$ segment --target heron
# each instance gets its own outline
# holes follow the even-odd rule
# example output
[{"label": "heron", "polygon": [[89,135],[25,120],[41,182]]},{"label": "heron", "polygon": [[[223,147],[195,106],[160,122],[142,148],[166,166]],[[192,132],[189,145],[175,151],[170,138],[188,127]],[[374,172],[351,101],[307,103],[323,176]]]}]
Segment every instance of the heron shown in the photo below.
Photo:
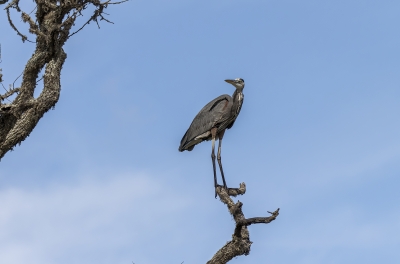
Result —
[{"label": "heron", "polygon": [[188,151],[192,151],[195,146],[196,145],[204,141],[212,140],[212,149],[211,156],[212,160],[214,177],[215,197],[217,197],[216,189],[218,185],[217,182],[215,158],[215,142],[218,138],[218,148],[217,159],[225,190],[227,186],[221,161],[221,150],[222,140],[226,129],[230,129],[233,125],[240,112],[244,98],[243,91],[245,84],[243,78],[237,78],[235,79],[228,79],[224,81],[231,84],[236,88],[232,96],[225,94],[216,98],[203,107],[193,120],[190,126],[182,138],[179,148],[179,152]]}]

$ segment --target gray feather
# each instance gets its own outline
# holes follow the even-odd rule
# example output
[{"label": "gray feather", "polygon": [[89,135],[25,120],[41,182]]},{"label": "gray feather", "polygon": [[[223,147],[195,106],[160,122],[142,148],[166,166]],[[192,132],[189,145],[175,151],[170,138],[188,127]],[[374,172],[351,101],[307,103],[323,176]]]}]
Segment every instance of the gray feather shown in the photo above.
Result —
[{"label": "gray feather", "polygon": [[179,151],[189,150],[190,152],[194,147],[195,145],[205,140],[211,139],[210,133],[205,133],[211,130],[211,128],[216,127],[218,128],[220,124],[222,124],[228,121],[233,103],[233,98],[229,95],[225,94],[218,97],[213,100],[201,109],[192,122],[189,128],[186,132],[182,139],[180,144]]}]

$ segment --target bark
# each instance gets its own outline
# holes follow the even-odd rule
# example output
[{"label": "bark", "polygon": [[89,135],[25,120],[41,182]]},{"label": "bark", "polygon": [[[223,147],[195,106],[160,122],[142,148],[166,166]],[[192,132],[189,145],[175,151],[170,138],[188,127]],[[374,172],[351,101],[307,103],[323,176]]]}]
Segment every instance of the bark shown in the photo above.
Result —
[{"label": "bark", "polygon": [[223,203],[227,205],[229,211],[236,223],[235,229],[232,236],[232,240],[228,242],[220,249],[217,252],[206,264],[225,264],[235,257],[242,255],[248,255],[250,252],[250,248],[252,243],[250,240],[249,233],[247,226],[254,224],[263,223],[267,224],[275,220],[279,213],[279,208],[273,212],[267,212],[272,215],[268,217],[255,217],[246,219],[242,211],[243,204],[239,201],[235,204],[230,196],[244,195],[246,188],[245,183],[241,183],[239,188],[228,188],[227,190],[221,186],[217,186],[217,193]]},{"label": "bark", "polygon": [[[5,9],[8,17],[9,24],[22,39],[22,41],[29,41],[35,43],[36,47],[34,52],[28,61],[23,72],[22,84],[17,88],[8,90],[5,94],[0,94],[0,159],[9,151],[26,139],[46,112],[54,107],[59,99],[61,89],[60,74],[67,55],[64,51],[63,47],[69,37],[80,31],[81,29],[92,21],[98,23],[101,19],[111,23],[112,22],[103,17],[104,11],[110,4],[117,4],[127,1],[115,2],[106,1],[102,3],[98,0],[35,0],[36,6],[35,20],[19,8],[19,0],[0,0],[0,5],[8,3]],[[23,21],[29,25],[29,31],[33,36],[35,41],[29,40],[27,36],[21,33],[14,24],[10,12],[13,9],[20,13]],[[82,11],[91,5],[96,8],[93,14],[83,26],[73,33],[70,32],[78,16],[82,15]],[[37,86],[39,74],[44,68],[43,85],[40,95],[34,99],[34,93]],[[5,99],[9,98],[16,93],[15,98],[8,103],[4,103]]]}]

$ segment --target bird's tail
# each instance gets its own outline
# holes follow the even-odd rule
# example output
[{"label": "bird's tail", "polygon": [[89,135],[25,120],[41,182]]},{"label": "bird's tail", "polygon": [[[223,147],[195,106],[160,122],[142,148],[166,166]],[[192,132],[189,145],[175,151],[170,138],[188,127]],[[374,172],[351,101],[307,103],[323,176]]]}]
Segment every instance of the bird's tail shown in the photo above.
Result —
[{"label": "bird's tail", "polygon": [[187,137],[187,132],[186,132],[182,139],[180,143],[180,145],[178,149],[181,153],[182,152],[186,150],[190,151],[194,149],[195,144],[189,144],[191,141],[188,142]]},{"label": "bird's tail", "polygon": [[181,140],[180,145],[178,149],[181,153],[182,152],[186,149],[184,148],[186,143],[187,143],[187,130],[185,134]]}]

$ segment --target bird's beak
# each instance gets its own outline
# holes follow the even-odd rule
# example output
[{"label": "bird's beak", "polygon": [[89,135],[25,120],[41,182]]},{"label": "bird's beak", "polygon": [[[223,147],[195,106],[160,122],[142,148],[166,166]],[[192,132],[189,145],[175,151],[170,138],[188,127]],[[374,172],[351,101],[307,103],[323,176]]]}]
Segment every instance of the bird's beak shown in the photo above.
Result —
[{"label": "bird's beak", "polygon": [[234,84],[234,80],[230,79],[226,79],[225,82],[232,84]]}]

